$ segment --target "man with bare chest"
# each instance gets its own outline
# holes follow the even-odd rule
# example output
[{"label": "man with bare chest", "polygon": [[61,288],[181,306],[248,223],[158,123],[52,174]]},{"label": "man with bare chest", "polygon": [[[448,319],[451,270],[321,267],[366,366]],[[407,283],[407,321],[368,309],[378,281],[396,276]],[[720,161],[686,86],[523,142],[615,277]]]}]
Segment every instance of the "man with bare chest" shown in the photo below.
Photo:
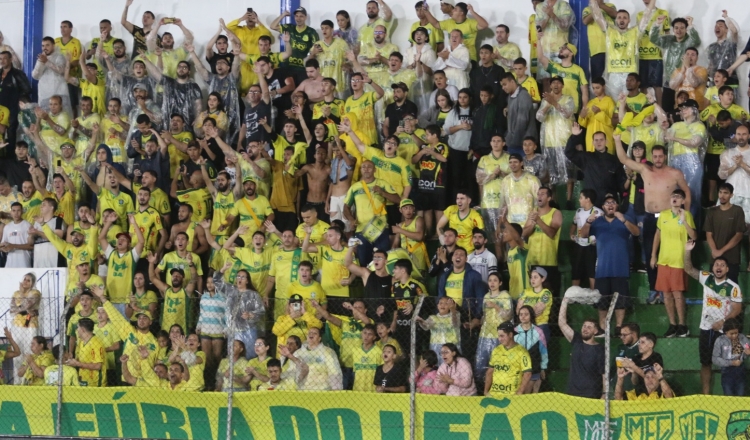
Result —
[{"label": "man with bare chest", "polygon": [[307,95],[309,102],[314,104],[323,100],[324,99],[323,82],[324,77],[321,75],[318,61],[314,59],[310,59],[305,64],[305,70],[308,77],[296,88],[295,92],[304,91]]},{"label": "man with bare chest", "polygon": [[350,155],[342,148],[338,145],[338,138],[331,147],[332,156],[329,175],[329,189],[325,210],[330,216],[330,220],[340,220],[344,223],[346,228],[345,232],[351,231],[351,226],[348,220],[344,215],[344,202],[352,181],[356,159]]},{"label": "man with bare chest", "polygon": [[[614,138],[618,158],[623,165],[642,176],[644,182],[645,206],[646,213],[641,226],[645,256],[651,255],[654,239],[657,229],[657,219],[661,211],[670,209],[671,193],[678,188],[685,192],[684,209],[689,211],[691,202],[691,195],[689,187],[682,172],[675,168],[666,165],[667,159],[666,147],[659,145],[654,146],[652,150],[652,164],[636,162],[628,157],[618,134]],[[657,294],[655,289],[657,270],[645,261],[647,270],[650,289],[649,302],[654,304],[657,300]]]},{"label": "man with bare chest", "polygon": [[320,219],[327,223],[330,223],[330,218],[326,211],[326,200],[328,199],[329,175],[332,168],[326,162],[326,157],[327,153],[325,149],[320,147],[316,149],[314,157],[316,162],[305,165],[295,173],[295,177],[306,175],[307,179],[308,188],[306,203],[314,206]]}]

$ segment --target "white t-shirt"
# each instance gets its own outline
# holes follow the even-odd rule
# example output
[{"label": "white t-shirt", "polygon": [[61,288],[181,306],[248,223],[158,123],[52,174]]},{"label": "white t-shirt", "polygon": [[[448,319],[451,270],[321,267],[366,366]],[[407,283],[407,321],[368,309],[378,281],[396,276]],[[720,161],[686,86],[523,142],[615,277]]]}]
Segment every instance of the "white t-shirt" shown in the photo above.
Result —
[{"label": "white t-shirt", "polygon": [[[574,217],[574,221],[577,227],[577,231],[580,231],[585,225],[587,220],[591,214],[596,214],[597,217],[603,215],[603,211],[596,207],[592,207],[589,211],[582,208],[577,209]],[[587,238],[581,238],[579,235],[576,240],[577,244],[581,246],[587,246],[595,244],[595,238],[592,234]]]},{"label": "white t-shirt", "polygon": [[493,272],[497,272],[497,259],[495,255],[486,248],[482,253],[478,254],[474,252],[469,253],[467,261],[475,271],[479,272],[484,282],[486,283],[489,274]]},{"label": "white t-shirt", "polygon": [[[2,236],[2,242],[17,245],[24,245],[28,244],[29,235],[27,231],[31,228],[31,224],[25,220],[17,224],[12,221],[5,225]],[[27,268],[32,267],[32,251],[16,249],[8,253],[5,267],[11,268]]]},{"label": "white t-shirt", "polygon": [[742,299],[741,289],[736,283],[728,279],[721,283],[716,282],[713,275],[709,272],[701,271],[699,280],[703,287],[703,305],[700,326],[700,330],[710,330],[715,322],[723,320],[730,312],[732,302],[741,303]]}]

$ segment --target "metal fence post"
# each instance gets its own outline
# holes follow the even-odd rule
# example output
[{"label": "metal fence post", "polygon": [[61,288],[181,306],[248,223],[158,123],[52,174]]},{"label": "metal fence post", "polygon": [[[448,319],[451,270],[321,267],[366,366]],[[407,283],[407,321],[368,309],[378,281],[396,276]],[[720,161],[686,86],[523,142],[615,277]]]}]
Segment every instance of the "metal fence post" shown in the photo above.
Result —
[{"label": "metal fence post", "polygon": [[229,376],[228,378],[229,382],[229,387],[227,395],[227,417],[226,440],[230,440],[232,437],[232,423],[233,401],[234,373],[234,350],[233,346],[235,333],[234,324],[234,310],[230,314],[230,318],[228,324],[228,328],[230,329],[227,340],[227,345]]},{"label": "metal fence post", "polygon": [[414,373],[416,370],[416,317],[418,317],[425,298],[425,296],[420,296],[417,304],[412,314],[410,333],[411,346],[410,349],[410,366],[409,377],[412,378],[410,386],[410,418],[409,422],[410,428],[410,439],[414,439],[416,435],[416,410],[415,406],[416,386],[416,382],[414,379]]},{"label": "metal fence post", "polygon": [[607,378],[607,382],[605,391],[604,412],[604,425],[603,440],[610,440],[610,406],[609,381],[611,369],[610,356],[611,347],[610,328],[610,323],[619,294],[616,291],[612,296],[605,322],[605,378]]},{"label": "metal fence post", "polygon": [[66,303],[63,309],[63,312],[60,318],[60,341],[58,353],[58,374],[57,397],[57,402],[55,428],[55,436],[61,436],[61,424],[62,412],[63,394],[64,372],[63,360],[66,347],[65,343],[66,325],[66,318],[70,307],[70,303]]}]

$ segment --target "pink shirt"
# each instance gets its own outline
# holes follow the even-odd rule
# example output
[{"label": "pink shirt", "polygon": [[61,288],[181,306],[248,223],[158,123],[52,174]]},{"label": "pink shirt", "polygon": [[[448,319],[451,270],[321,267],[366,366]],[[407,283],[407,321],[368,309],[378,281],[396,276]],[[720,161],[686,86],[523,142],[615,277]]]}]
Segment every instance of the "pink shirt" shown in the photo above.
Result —
[{"label": "pink shirt", "polygon": [[473,378],[473,374],[471,364],[464,357],[459,357],[450,367],[447,363],[443,363],[438,369],[437,374],[438,377],[443,374],[449,375],[454,381],[453,385],[443,384],[436,376],[436,383],[440,390],[441,394],[452,396],[473,396],[477,394],[476,387]]},{"label": "pink shirt", "polygon": [[426,373],[420,373],[422,374],[415,373],[416,377],[416,385],[418,393],[429,394],[441,394],[441,389],[438,385],[437,370],[432,370]]}]

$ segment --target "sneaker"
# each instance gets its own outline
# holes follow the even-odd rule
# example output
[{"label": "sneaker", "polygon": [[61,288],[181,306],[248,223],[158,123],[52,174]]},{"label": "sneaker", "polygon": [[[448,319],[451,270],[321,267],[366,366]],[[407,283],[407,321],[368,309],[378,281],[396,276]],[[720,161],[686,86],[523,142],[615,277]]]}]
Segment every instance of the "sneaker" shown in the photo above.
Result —
[{"label": "sneaker", "polygon": [[620,338],[621,326],[616,326],[615,331],[611,336],[613,338]]},{"label": "sneaker", "polygon": [[676,336],[681,338],[688,337],[690,333],[686,325],[678,325],[677,328]]},{"label": "sneaker", "polygon": [[647,303],[652,305],[657,304],[659,299],[660,293],[654,290],[649,291],[649,296],[647,300]]},{"label": "sneaker", "polygon": [[647,273],[647,270],[643,268],[640,268],[636,271],[639,273]]},{"label": "sneaker", "polygon": [[674,325],[670,324],[670,325],[667,331],[664,335],[663,337],[668,338],[673,338],[677,333],[677,327]]}]

